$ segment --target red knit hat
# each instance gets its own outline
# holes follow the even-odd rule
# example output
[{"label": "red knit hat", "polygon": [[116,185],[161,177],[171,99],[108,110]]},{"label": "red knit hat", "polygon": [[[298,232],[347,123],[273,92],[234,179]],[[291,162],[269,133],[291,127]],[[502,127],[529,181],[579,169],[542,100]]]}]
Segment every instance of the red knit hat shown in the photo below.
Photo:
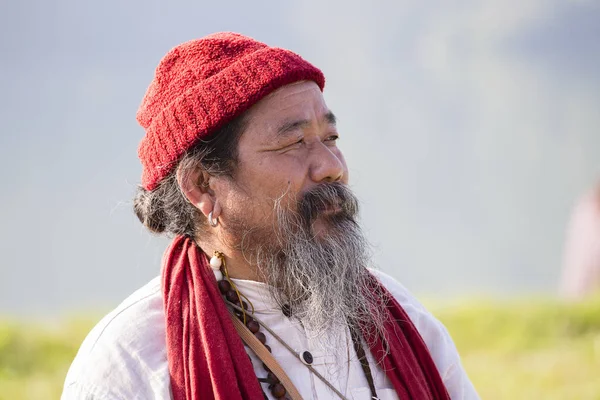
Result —
[{"label": "red knit hat", "polygon": [[300,80],[313,80],[323,91],[324,77],[321,71],[291,51],[273,47],[236,33],[218,33],[184,43],[172,49],[159,63],[154,78],[147,91],[137,114],[137,120],[147,133],[139,145],[138,154],[143,166],[142,184],[145,189],[152,190],[170,173],[182,155],[200,139],[208,138],[218,129],[245,111],[265,96],[280,87]]}]

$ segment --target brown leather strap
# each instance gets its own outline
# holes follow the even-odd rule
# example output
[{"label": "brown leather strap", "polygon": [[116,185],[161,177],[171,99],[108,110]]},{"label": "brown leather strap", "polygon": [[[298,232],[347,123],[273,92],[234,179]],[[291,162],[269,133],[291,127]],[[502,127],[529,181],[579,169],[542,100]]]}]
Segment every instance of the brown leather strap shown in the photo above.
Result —
[{"label": "brown leather strap", "polygon": [[365,351],[361,343],[361,339],[356,329],[349,324],[349,328],[351,336],[355,351],[360,362],[364,373],[366,378],[368,382],[371,393],[372,399],[376,399],[378,398],[371,370],[366,356]]},{"label": "brown leather strap", "polygon": [[289,397],[293,400],[302,400],[301,396],[283,369],[268,350],[266,348],[235,315],[231,314],[233,324],[241,338],[268,368],[271,372],[275,374],[285,388]]}]

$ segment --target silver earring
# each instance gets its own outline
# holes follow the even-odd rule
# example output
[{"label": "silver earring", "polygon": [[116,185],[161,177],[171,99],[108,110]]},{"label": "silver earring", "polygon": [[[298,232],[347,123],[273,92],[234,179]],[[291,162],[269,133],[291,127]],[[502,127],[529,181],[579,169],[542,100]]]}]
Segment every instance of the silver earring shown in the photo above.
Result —
[{"label": "silver earring", "polygon": [[212,227],[216,227],[219,223],[219,221],[218,217],[214,219],[213,218],[213,211],[211,211],[210,213],[209,211],[208,219],[209,223]]}]

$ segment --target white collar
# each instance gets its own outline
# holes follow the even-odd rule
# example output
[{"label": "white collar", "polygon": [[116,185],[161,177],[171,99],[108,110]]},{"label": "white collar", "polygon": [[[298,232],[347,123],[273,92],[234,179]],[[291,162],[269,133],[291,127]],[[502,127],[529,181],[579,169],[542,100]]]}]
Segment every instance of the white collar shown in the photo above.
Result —
[{"label": "white collar", "polygon": [[283,311],[277,305],[271,296],[268,284],[261,282],[249,280],[237,279],[232,279],[233,283],[236,285],[241,294],[242,294],[248,298],[254,307],[255,313],[267,314],[276,313],[280,313]]}]

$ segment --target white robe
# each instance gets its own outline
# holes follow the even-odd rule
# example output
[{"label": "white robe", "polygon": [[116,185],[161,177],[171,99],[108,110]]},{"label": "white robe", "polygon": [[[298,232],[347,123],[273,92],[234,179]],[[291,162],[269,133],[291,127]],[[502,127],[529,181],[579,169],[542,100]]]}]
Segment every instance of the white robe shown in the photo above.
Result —
[{"label": "white robe", "polygon": [[[171,399],[165,336],[165,323],[160,278],[158,277],[134,293],[98,323],[85,339],[67,375],[62,400],[87,399],[111,399],[118,400],[145,399]],[[322,351],[318,343],[297,319],[286,317],[278,307],[269,299],[267,285],[252,281],[234,280],[241,292],[248,297],[255,307],[256,316],[264,322],[298,353],[309,351],[313,357],[313,367],[349,399],[370,399],[371,393],[361,365],[356,356],[349,333],[340,335],[341,340],[336,355]],[[479,399],[461,364],[458,353],[445,327],[426,310],[404,287],[387,275],[374,271],[380,280],[402,306],[424,339],[452,399]],[[308,370],[302,363],[265,330],[260,329],[266,336],[274,357],[285,370],[304,399],[338,399],[337,395]],[[366,350],[378,396],[382,400],[399,399],[384,373]],[[257,377],[267,377],[261,363],[248,348]],[[266,384],[262,384],[264,392],[272,399]]]}]

